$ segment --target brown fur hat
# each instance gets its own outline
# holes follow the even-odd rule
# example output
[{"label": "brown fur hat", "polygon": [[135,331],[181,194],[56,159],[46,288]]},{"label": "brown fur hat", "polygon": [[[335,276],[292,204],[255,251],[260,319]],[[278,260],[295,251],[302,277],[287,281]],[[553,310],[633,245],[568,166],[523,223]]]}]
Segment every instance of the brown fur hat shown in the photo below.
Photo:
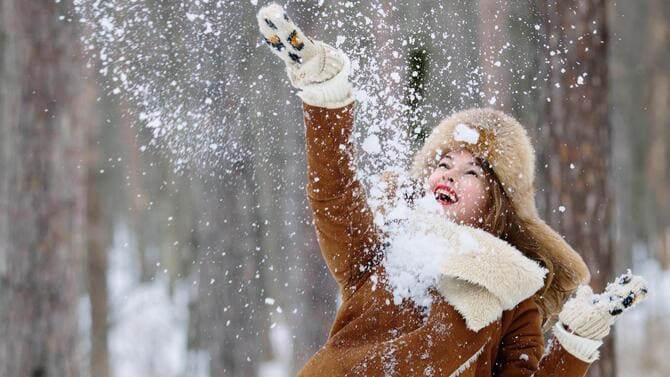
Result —
[{"label": "brown fur hat", "polygon": [[[554,281],[549,289],[562,290],[560,296],[569,295],[580,283],[587,283],[590,279],[588,268],[580,255],[555,231],[540,218],[535,205],[535,153],[525,129],[516,119],[500,111],[487,108],[476,108],[455,113],[445,119],[434,129],[414,158],[411,173],[413,177],[423,179],[431,174],[443,154],[450,150],[464,148],[477,157],[487,160],[501,183],[516,213],[553,265],[555,274]],[[547,292],[556,294],[560,292]]]}]

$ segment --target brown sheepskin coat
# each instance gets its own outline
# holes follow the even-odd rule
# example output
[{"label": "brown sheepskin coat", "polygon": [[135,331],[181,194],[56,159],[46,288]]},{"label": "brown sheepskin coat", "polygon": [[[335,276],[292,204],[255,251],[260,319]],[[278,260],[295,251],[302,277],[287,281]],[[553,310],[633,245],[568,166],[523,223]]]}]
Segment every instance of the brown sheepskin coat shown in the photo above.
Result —
[{"label": "brown sheepskin coat", "polygon": [[545,355],[544,339],[541,328],[542,317],[537,306],[531,298],[524,299],[511,309],[502,311],[500,317],[477,331],[468,328],[462,315],[437,292],[432,292],[434,300],[430,313],[425,320],[419,310],[405,300],[401,306],[393,305],[393,294],[379,285],[384,275],[379,250],[380,232],[375,226],[360,183],[355,178],[352,169],[353,147],[349,139],[353,126],[353,104],[340,109],[325,109],[304,104],[307,147],[308,177],[307,191],[313,214],[321,251],[330,271],[339,284],[342,302],[326,343],[303,367],[298,376],[478,376],[584,376],[590,365],[566,352],[554,338]]}]

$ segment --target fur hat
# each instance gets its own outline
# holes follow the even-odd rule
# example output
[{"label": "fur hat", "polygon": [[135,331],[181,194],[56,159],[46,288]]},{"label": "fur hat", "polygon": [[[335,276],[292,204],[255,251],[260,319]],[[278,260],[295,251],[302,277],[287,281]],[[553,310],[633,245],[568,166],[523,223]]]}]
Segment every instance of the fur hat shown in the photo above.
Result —
[{"label": "fur hat", "polygon": [[513,209],[554,266],[554,281],[548,290],[557,289],[565,292],[552,292],[567,297],[580,284],[590,281],[590,275],[587,267],[581,256],[555,231],[540,218],[535,205],[535,153],[525,129],[516,119],[500,111],[487,108],[476,108],[455,113],[445,119],[434,129],[414,158],[411,173],[413,177],[423,179],[432,173],[443,154],[450,150],[465,148],[475,156],[486,160],[492,168],[510,200]]}]

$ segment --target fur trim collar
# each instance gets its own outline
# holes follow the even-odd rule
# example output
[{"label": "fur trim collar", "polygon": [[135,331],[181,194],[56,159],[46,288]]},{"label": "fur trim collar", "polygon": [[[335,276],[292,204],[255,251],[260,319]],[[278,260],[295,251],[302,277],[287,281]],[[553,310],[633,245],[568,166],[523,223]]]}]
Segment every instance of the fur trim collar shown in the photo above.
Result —
[{"label": "fur trim collar", "polygon": [[453,306],[463,317],[468,328],[476,332],[501,316],[502,312],[513,308],[522,301],[530,297],[544,286],[544,277],[548,271],[536,261],[529,258],[511,244],[481,229],[459,224],[446,220],[442,213],[442,209],[431,196],[418,199],[414,208],[397,209],[398,223],[391,228],[390,246],[385,256],[384,264],[394,295],[394,302],[410,296],[418,305],[424,305],[428,298],[420,294],[427,285],[434,286],[447,302]]},{"label": "fur trim collar", "polygon": [[527,257],[512,245],[482,230],[445,221],[439,234],[449,238],[456,252],[448,253],[440,263],[441,277],[437,288],[447,301],[464,317],[467,327],[474,331],[478,331],[501,316],[502,311],[514,308],[517,304],[531,296],[544,286],[544,278],[547,272],[539,263]]}]

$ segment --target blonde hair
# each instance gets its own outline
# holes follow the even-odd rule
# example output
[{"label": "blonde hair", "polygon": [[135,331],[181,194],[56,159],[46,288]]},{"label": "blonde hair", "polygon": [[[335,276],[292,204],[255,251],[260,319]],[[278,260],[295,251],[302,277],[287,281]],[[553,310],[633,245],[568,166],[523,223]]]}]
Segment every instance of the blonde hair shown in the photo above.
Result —
[{"label": "blonde hair", "polygon": [[543,288],[534,295],[533,299],[539,307],[543,318],[543,328],[547,328],[551,325],[550,321],[561,309],[565,301],[573,291],[571,283],[561,281],[558,277],[556,268],[550,257],[540,247],[538,242],[528,230],[525,221],[516,214],[506,193],[499,179],[492,168],[486,160],[477,158],[488,180],[487,185],[489,195],[485,218],[481,228],[501,239],[505,240],[514,246],[529,258],[538,262],[548,270]]}]

